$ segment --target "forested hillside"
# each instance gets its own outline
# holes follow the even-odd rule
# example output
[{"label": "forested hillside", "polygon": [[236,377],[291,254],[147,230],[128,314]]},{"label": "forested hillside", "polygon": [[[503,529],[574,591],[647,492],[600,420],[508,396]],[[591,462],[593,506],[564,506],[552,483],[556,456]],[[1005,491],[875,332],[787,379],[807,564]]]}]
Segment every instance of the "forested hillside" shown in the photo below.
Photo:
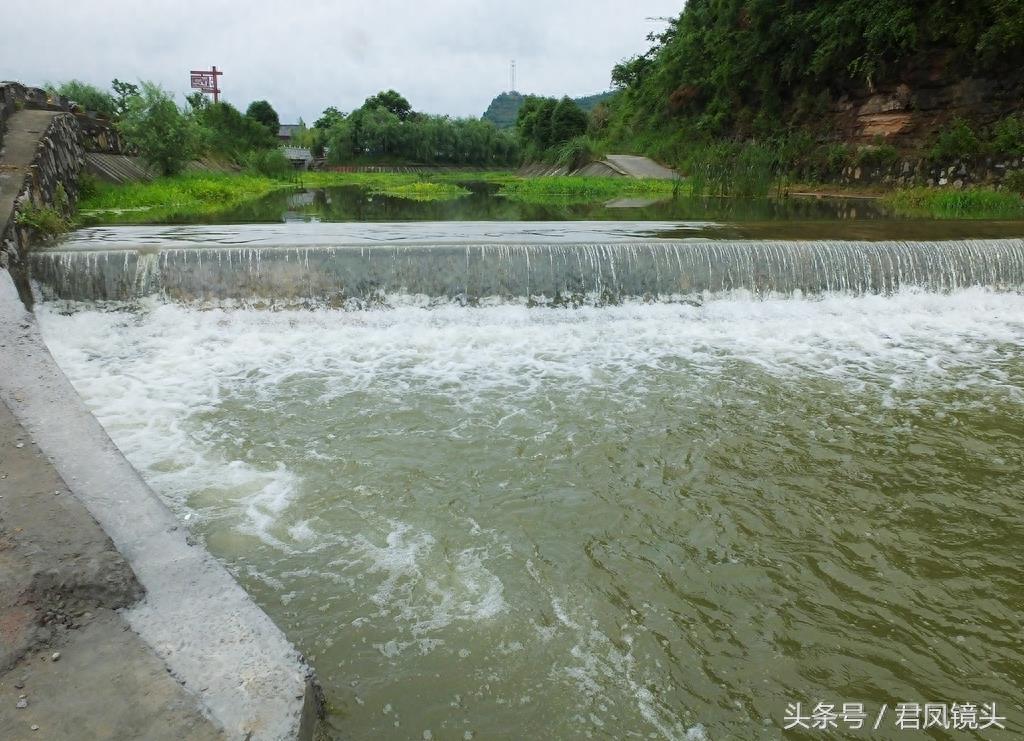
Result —
[{"label": "forested hillside", "polygon": [[[513,91],[500,93],[491,102],[482,117],[483,120],[492,121],[499,129],[510,129],[515,127],[518,114],[528,96]],[[609,91],[573,99],[576,104],[585,112],[590,112],[600,103],[610,98],[614,93]]]},{"label": "forested hillside", "polygon": [[925,146],[947,122],[960,117],[980,131],[1020,108],[1024,62],[1024,3],[1019,0],[784,0],[690,0],[662,34],[651,36],[651,50],[616,66],[611,77],[618,93],[610,102],[611,114],[602,137],[613,142],[633,142],[638,149],[665,148],[687,139],[763,140],[797,130],[825,139],[864,143],[881,139],[906,147]]}]

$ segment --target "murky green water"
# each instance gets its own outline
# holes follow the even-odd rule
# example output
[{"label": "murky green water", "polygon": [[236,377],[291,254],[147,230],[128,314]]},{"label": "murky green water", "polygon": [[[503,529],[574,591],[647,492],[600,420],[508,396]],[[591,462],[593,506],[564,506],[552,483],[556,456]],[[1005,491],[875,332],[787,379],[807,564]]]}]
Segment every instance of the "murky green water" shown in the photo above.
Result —
[{"label": "murky green water", "polygon": [[898,738],[891,709],[896,702],[996,703],[1015,736],[1024,725],[1024,554],[1024,296],[973,291],[771,301],[724,294],[701,305],[640,304],[578,309],[403,307],[370,311],[201,311],[154,303],[134,312],[39,312],[44,332],[58,360],[120,447],[312,660],[329,695],[332,726],[341,737],[410,739],[778,738],[788,704],[864,702],[873,720],[883,702],[891,708],[876,736]]}]

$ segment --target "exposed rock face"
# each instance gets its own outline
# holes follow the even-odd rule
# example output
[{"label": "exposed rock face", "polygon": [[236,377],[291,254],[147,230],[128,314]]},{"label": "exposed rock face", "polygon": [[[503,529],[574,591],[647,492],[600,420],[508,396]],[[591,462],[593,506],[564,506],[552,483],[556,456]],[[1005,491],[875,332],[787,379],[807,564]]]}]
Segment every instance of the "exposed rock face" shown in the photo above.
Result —
[{"label": "exposed rock face", "polygon": [[1024,106],[1024,74],[997,80],[970,78],[951,80],[943,79],[941,71],[930,70],[910,71],[899,81],[873,89],[846,96],[834,102],[832,109],[834,138],[856,144],[870,144],[881,140],[907,150],[925,148],[947,123],[958,117],[971,121],[976,126],[985,127],[1009,114],[1021,111]]}]

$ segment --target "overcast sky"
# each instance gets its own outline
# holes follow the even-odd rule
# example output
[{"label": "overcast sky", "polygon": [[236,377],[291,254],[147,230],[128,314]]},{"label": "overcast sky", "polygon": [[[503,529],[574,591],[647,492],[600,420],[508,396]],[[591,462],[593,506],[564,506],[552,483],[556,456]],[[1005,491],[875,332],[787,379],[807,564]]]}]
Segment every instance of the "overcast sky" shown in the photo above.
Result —
[{"label": "overcast sky", "polygon": [[348,111],[379,90],[393,87],[406,96],[416,110],[457,115],[480,115],[495,94],[509,88],[509,60],[517,61],[517,90],[534,94],[580,96],[608,89],[610,68],[619,60],[648,49],[647,33],[665,27],[659,17],[679,15],[683,0],[419,0],[247,0],[78,0],[1,0],[0,25],[6,26],[0,46],[0,77],[37,85],[77,78],[106,88],[112,78],[154,80],[181,97],[188,92],[188,70],[218,65],[225,99],[244,109],[250,101],[265,97],[276,107],[283,122],[314,120],[328,104]]}]

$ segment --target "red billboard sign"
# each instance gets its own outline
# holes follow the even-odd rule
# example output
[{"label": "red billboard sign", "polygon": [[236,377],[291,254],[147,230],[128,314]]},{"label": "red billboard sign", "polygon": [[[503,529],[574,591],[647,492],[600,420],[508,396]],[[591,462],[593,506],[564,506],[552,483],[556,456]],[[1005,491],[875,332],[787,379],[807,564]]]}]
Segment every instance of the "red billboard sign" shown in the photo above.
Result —
[{"label": "red billboard sign", "polygon": [[194,70],[190,71],[191,88],[200,90],[201,92],[212,94],[216,103],[218,101],[220,90],[218,86],[217,77],[223,74],[222,72],[217,70],[215,65],[209,70]]}]

